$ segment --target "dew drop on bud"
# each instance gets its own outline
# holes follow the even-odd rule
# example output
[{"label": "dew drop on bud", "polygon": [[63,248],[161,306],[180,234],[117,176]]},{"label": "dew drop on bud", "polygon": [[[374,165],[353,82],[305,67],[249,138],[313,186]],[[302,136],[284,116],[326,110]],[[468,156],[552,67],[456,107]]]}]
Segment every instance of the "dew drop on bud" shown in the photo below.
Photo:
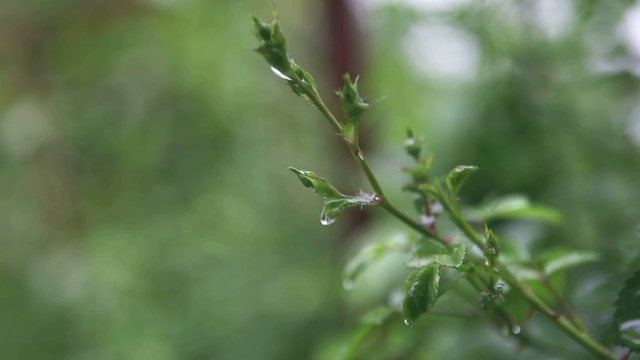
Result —
[{"label": "dew drop on bud", "polygon": [[521,333],[521,327],[517,325],[514,325],[512,328],[512,333],[516,335]]}]

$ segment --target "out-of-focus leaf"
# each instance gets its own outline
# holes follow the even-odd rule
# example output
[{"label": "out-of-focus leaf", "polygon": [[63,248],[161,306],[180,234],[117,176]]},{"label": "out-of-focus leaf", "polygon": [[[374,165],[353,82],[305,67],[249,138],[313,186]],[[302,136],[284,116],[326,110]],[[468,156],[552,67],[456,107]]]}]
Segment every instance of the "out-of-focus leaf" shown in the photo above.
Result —
[{"label": "out-of-focus leaf", "polygon": [[406,324],[411,325],[424,313],[434,306],[439,295],[439,265],[433,264],[415,271],[410,274],[406,282],[407,287],[405,297],[403,303],[403,312]]},{"label": "out-of-focus leaf", "polygon": [[343,345],[335,359],[344,360],[351,359],[355,357],[359,348],[373,330],[378,326],[382,324],[393,314],[394,310],[388,307],[379,307],[365,314],[361,320],[360,325],[351,335]]},{"label": "out-of-focus leaf", "polygon": [[469,220],[477,222],[486,222],[497,219],[521,219],[536,220],[556,224],[562,222],[562,215],[557,211],[553,209],[538,205],[532,205],[526,196],[516,195],[511,195],[496,199],[485,205],[478,208],[465,209],[465,215]]},{"label": "out-of-focus leaf", "polygon": [[468,176],[478,171],[478,167],[472,166],[460,165],[455,168],[448,174],[447,179],[447,184],[453,196],[455,196]]},{"label": "out-of-focus leaf", "polygon": [[618,344],[629,348],[632,352],[636,352],[640,353],[640,270],[634,273],[625,283],[623,287],[618,293],[618,297],[614,303],[616,310],[614,314],[614,323],[616,327],[616,340]]},{"label": "out-of-focus leaf", "polygon": [[305,187],[313,188],[316,193],[325,200],[321,214],[321,223],[324,225],[331,225],[343,211],[351,207],[361,207],[371,205],[377,205],[380,199],[374,194],[362,193],[356,196],[348,196],[341,193],[325,179],[317,176],[314,172],[300,170],[290,167],[289,169],[297,175],[299,179]]},{"label": "out-of-focus leaf", "polygon": [[353,258],[349,262],[346,267],[343,276],[343,285],[345,289],[350,290],[355,284],[360,275],[371,265],[389,253],[394,248],[386,243],[382,243],[380,244],[376,244],[366,247],[362,250]]},{"label": "out-of-focus leaf", "polygon": [[597,261],[600,256],[596,253],[588,251],[583,251],[564,249],[556,249],[548,253],[539,257],[538,262],[546,275],[548,276],[563,270],[590,262]]}]

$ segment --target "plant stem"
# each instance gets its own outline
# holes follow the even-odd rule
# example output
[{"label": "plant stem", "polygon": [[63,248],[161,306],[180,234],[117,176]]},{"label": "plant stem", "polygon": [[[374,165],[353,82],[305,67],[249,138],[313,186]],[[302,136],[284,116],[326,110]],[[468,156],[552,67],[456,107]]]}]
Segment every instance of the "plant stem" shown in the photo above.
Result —
[{"label": "plant stem", "polygon": [[[352,146],[348,142],[347,144],[352,155],[357,162],[364,173],[373,190],[381,200],[381,205],[385,210],[410,227],[416,230],[423,235],[446,245],[449,243],[407,215],[394,205],[384,192],[365,157],[361,150],[357,147]],[[309,88],[307,84],[295,76],[292,81],[306,90],[306,94],[314,106],[318,109],[333,128],[341,134],[343,134],[343,127],[323,102],[317,91]]]},{"label": "plant stem", "polygon": [[496,262],[496,265],[501,274],[502,278],[524,296],[531,305],[537,310],[541,312],[550,319],[555,322],[560,329],[594,355],[602,359],[616,360],[616,357],[610,351],[587,334],[579,329],[566,319],[554,311],[528,288],[526,284],[519,280],[505,265],[500,262]]},{"label": "plant stem", "polygon": [[584,332],[588,334],[588,329],[580,317],[577,313],[568,302],[567,302],[553,285],[547,275],[543,272],[539,270],[539,275],[542,281],[545,286],[552,294],[560,306],[565,312],[570,321],[579,329]]},{"label": "plant stem", "polygon": [[322,114],[330,124],[339,134],[343,134],[343,126],[335,117],[327,107],[322,100],[320,96],[315,89],[311,88],[307,83],[301,80],[298,76],[294,74],[292,80],[299,86],[304,89],[306,94],[309,98],[309,100]]},{"label": "plant stem", "polygon": [[[496,259],[495,266],[505,281],[523,295],[532,306],[557,324],[560,329],[590,352],[600,358],[605,359],[616,360],[615,356],[607,349],[553,310],[537,296],[503,264]],[[382,202],[382,207],[392,215],[410,227],[427,237],[448,245],[447,241],[442,238],[411,218],[395,206],[386,195],[360,149],[347,143],[352,154],[366,176],[368,181]],[[326,106],[317,92],[296,76],[292,80],[304,89],[312,104],[316,106],[330,124],[338,133],[343,134],[343,127],[340,123]],[[471,226],[462,215],[458,208],[454,209],[450,205],[442,204],[447,208],[452,220],[467,236],[477,246],[487,255],[488,250],[482,238]]]},{"label": "plant stem", "polygon": [[[525,297],[532,307],[541,312],[555,323],[562,331],[581,345],[590,352],[599,358],[615,360],[616,358],[609,350],[592,338],[585,332],[575,326],[569,321],[553,310],[536,295],[532,292],[528,286],[514,275],[508,268],[496,258],[495,266],[503,279]],[[451,214],[452,219],[471,241],[485,249],[484,243],[481,236],[473,229],[466,219],[458,213]]]}]

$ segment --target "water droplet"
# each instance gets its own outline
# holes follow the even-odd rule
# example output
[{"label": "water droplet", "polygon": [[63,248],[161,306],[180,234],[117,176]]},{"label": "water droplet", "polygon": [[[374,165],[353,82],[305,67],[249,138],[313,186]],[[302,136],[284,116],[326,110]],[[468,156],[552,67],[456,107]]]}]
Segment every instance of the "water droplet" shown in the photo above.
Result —
[{"label": "water droplet", "polygon": [[407,319],[404,319],[404,324],[410,327],[413,327],[413,323]]},{"label": "water droplet", "polygon": [[281,78],[286,80],[289,81],[292,79],[285,75],[284,74],[274,67],[271,67],[271,69],[275,74]]},{"label": "water droplet", "polygon": [[346,290],[352,290],[354,286],[354,282],[351,280],[348,279],[343,281],[343,288]]},{"label": "water droplet", "polygon": [[335,222],[336,219],[335,218],[328,215],[326,215],[322,214],[325,215],[321,217],[321,224],[326,226],[330,225]]},{"label": "water droplet", "polygon": [[517,325],[513,325],[512,328],[512,333],[517,335],[518,333],[519,335],[521,331],[521,327]]},{"label": "water droplet", "polygon": [[635,319],[633,320],[627,321],[621,324],[620,327],[621,337],[627,341],[635,344],[640,346],[640,319]]}]

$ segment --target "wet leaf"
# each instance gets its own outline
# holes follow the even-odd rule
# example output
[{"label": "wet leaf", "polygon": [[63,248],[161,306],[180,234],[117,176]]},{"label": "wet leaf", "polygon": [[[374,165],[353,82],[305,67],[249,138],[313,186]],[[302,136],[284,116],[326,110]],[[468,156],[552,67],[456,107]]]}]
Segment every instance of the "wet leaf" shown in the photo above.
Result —
[{"label": "wet leaf", "polygon": [[405,322],[409,325],[413,324],[420,316],[434,306],[439,295],[439,265],[433,264],[415,271],[410,274],[407,280],[407,288],[403,304],[403,313],[405,318]]},{"label": "wet leaf", "polygon": [[330,225],[337,219],[344,210],[353,207],[360,207],[372,205],[378,205],[379,199],[375,194],[361,193],[356,196],[350,196],[342,194],[325,179],[317,176],[314,172],[300,170],[290,167],[289,169],[296,174],[301,182],[305,187],[312,188],[318,195],[324,199],[323,208],[321,214],[321,223],[324,225]]},{"label": "wet leaf", "polygon": [[542,221],[550,223],[557,224],[562,221],[562,215],[557,211],[547,207],[531,204],[527,197],[519,195],[512,195],[498,198],[483,206],[473,209],[466,209],[465,214],[469,220],[477,222],[486,222],[497,219],[524,219]]},{"label": "wet leaf", "polygon": [[614,323],[616,327],[616,337],[617,343],[630,349],[630,351],[640,353],[640,270],[634,273],[630,278],[626,280],[622,289],[618,292],[618,296],[614,304],[616,310],[614,314]]},{"label": "wet leaf", "polygon": [[438,290],[438,298],[442,296],[449,290],[461,279],[466,275],[460,271],[455,268],[441,267],[439,274],[440,276]]},{"label": "wet leaf", "polygon": [[451,193],[455,196],[468,176],[478,171],[478,167],[474,166],[470,166],[460,165],[455,168],[448,174],[447,179],[447,184]]}]

